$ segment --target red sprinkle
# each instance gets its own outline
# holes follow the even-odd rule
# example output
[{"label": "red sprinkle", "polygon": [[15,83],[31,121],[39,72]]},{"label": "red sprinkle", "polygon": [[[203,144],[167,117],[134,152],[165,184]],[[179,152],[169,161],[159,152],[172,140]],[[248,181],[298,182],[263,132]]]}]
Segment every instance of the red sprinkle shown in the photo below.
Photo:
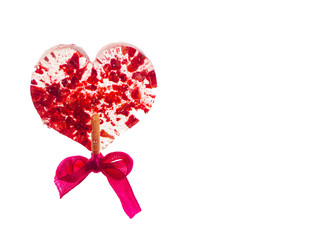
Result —
[{"label": "red sprinkle", "polygon": [[129,128],[133,127],[133,126],[139,122],[139,121],[134,115],[130,115],[130,116],[126,122],[125,123]]},{"label": "red sprinkle", "polygon": [[37,85],[38,83],[33,79],[31,82],[32,85]]},{"label": "red sprinkle", "polygon": [[141,94],[140,93],[139,88],[134,88],[136,89],[133,89],[131,93],[131,97],[136,100],[141,98]]},{"label": "red sprinkle", "polygon": [[100,136],[103,137],[107,138],[114,139],[114,137],[106,132],[105,130],[101,130],[100,132]]},{"label": "red sprinkle", "polygon": [[139,66],[143,64],[144,62],[145,56],[141,53],[138,54],[138,55],[131,60],[131,64],[127,66],[127,70],[130,72],[133,72],[137,70]]},{"label": "red sprinkle", "polygon": [[132,78],[141,82],[146,78],[146,72],[135,72],[132,74]]},{"label": "red sprinkle", "polygon": [[97,78],[97,71],[94,69],[92,69],[91,74],[87,81],[88,83],[93,84],[97,84],[99,80]]},{"label": "red sprinkle", "polygon": [[157,84],[156,77],[154,69],[153,71],[150,71],[147,75],[147,77],[146,77],[149,82],[149,84],[145,87],[152,88],[156,88],[157,86]]},{"label": "red sprinkle", "polygon": [[109,80],[116,83],[119,82],[119,78],[117,73],[113,71],[111,72],[110,72],[109,76]]},{"label": "red sprinkle", "polygon": [[119,70],[121,67],[121,62],[115,59],[111,59],[110,63],[112,71],[113,70]]},{"label": "red sprinkle", "polygon": [[117,108],[116,112],[117,114],[121,114],[127,116],[129,115],[129,111],[130,111],[133,106],[134,108],[134,103],[132,102],[128,103],[126,103],[122,104],[119,108]]},{"label": "red sprinkle", "polygon": [[122,54],[124,55],[128,54],[131,59],[134,55],[136,51],[137,50],[133,48],[128,46],[124,46],[120,49],[122,50]]}]

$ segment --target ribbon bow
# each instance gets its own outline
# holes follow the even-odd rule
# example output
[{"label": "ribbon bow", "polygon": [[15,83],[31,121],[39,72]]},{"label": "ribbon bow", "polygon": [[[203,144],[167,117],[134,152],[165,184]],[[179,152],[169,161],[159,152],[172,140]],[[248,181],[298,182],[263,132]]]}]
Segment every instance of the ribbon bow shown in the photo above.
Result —
[{"label": "ribbon bow", "polygon": [[55,182],[61,198],[67,193],[79,184],[92,172],[96,173],[101,172],[106,176],[112,188],[113,188],[120,200],[123,208],[127,215],[131,218],[141,211],[141,209],[135,197],[131,187],[126,177],[131,172],[133,165],[133,160],[129,155],[123,152],[113,152],[103,156],[101,153],[97,155],[92,154],[90,160],[82,156],[74,156],[64,159],[57,168],[54,182]]}]

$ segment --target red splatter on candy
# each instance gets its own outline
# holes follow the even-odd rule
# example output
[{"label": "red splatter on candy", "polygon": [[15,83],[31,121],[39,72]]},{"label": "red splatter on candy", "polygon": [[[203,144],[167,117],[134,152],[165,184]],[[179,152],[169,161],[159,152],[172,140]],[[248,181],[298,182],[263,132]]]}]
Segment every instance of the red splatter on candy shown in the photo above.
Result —
[{"label": "red splatter on candy", "polygon": [[30,88],[32,100],[37,111],[45,124],[81,144],[90,150],[91,146],[91,116],[95,113],[99,113],[101,128],[101,145],[102,149],[112,142],[119,134],[139,123],[138,118],[134,115],[137,110],[147,113],[150,109],[154,100],[153,88],[157,88],[156,76],[151,62],[136,48],[122,44],[116,44],[105,48],[99,52],[95,61],[91,63],[82,50],[74,45],[60,45],[54,48],[40,60],[33,74]]}]

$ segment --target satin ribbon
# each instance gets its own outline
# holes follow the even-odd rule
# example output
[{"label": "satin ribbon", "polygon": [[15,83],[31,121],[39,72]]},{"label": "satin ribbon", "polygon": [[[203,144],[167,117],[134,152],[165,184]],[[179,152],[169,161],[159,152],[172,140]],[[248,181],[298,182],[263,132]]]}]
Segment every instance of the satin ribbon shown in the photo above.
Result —
[{"label": "satin ribbon", "polygon": [[74,156],[64,159],[57,168],[54,182],[55,182],[61,198],[67,193],[79,184],[92,172],[96,173],[101,172],[106,176],[112,188],[113,188],[121,202],[123,208],[127,215],[132,218],[141,211],[141,209],[135,197],[131,187],[126,177],[131,172],[133,165],[133,160],[129,155],[123,152],[113,152],[103,156],[102,154],[96,155],[92,154],[90,159],[80,156]]}]

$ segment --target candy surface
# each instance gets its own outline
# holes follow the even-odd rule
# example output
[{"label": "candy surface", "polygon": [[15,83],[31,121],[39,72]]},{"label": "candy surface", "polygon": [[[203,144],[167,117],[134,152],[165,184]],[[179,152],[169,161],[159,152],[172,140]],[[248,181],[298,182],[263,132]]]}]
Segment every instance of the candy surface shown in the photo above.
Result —
[{"label": "candy surface", "polygon": [[94,113],[98,113],[100,117],[100,130],[101,148],[103,149],[122,133],[135,125],[139,121],[137,116],[139,112],[146,113],[150,110],[155,98],[154,90],[157,86],[155,71],[151,63],[139,49],[124,43],[119,43],[107,46],[98,52],[95,62],[91,62],[85,52],[80,48],[74,45],[59,45],[48,50],[40,59],[32,75],[31,86],[31,96],[35,107],[44,123],[49,127],[74,140],[91,150],[91,117]]}]

